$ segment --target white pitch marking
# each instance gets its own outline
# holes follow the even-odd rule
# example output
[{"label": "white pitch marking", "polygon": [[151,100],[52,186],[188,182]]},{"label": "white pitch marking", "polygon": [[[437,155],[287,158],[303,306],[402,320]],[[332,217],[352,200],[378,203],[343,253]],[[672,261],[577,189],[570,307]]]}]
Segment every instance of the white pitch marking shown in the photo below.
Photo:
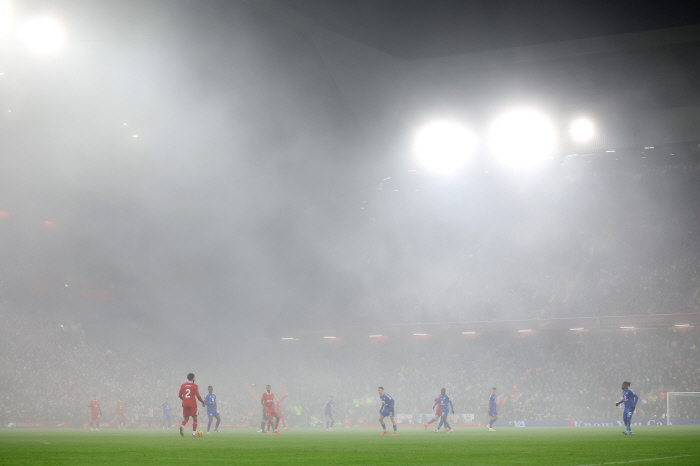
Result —
[{"label": "white pitch marking", "polygon": [[649,461],[661,460],[677,458],[684,457],[690,457],[699,456],[696,454],[688,454],[686,455],[682,455],[667,457],[663,457],[647,459],[630,460],[626,461],[610,462],[599,463],[583,465],[578,466],[595,466],[615,464],[621,464],[638,462]]}]

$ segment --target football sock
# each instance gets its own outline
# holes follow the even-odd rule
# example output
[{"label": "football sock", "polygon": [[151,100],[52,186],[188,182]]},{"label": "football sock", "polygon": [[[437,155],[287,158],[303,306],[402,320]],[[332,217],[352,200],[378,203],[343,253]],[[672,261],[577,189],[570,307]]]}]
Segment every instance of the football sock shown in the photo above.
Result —
[{"label": "football sock", "polygon": [[493,424],[493,422],[495,421],[491,420],[489,422],[489,428],[492,428]]},{"label": "football sock", "polygon": [[278,430],[279,423],[279,419],[277,419],[274,426],[274,430]]},{"label": "football sock", "polygon": [[197,419],[194,419],[193,422],[193,431],[196,432],[198,423]]},{"label": "football sock", "polygon": [[327,429],[331,426],[329,426],[330,423],[327,419],[326,422],[326,427]]},{"label": "football sock", "polygon": [[386,427],[384,423],[381,423],[382,429],[385,430],[386,430]]},{"label": "football sock", "polygon": [[188,421],[188,419],[187,418],[183,419],[181,426],[182,425],[184,427]]},{"label": "football sock", "polygon": [[334,421],[335,420],[331,420],[330,425],[331,429],[333,427]]},{"label": "football sock", "polygon": [[437,420],[434,419],[432,419],[426,423],[428,424],[428,425],[433,423]]},{"label": "football sock", "polygon": [[260,429],[263,431],[264,431],[265,421],[263,420],[261,421],[261,425]]},{"label": "football sock", "polygon": [[441,430],[440,429],[443,425],[443,419],[441,416],[439,424],[437,428],[437,430]]},{"label": "football sock", "polygon": [[451,427],[449,423],[448,422],[447,418],[445,418],[444,423],[444,424],[446,428],[446,429],[450,429],[451,431]]},{"label": "football sock", "polygon": [[394,432],[398,431],[397,430],[397,425],[395,424],[394,423],[393,428]]},{"label": "football sock", "polygon": [[211,424],[212,424],[212,420],[210,420],[208,421],[207,432],[211,431],[210,430]]},{"label": "football sock", "polygon": [[221,420],[219,419],[221,418],[217,419],[217,420],[215,428],[216,429],[218,430]]}]

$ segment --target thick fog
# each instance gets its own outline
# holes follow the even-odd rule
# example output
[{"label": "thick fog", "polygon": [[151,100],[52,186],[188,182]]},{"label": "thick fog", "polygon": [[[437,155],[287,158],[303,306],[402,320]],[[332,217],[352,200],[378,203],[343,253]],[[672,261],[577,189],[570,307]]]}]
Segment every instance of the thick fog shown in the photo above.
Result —
[{"label": "thick fog", "polygon": [[[666,407],[651,402],[658,390],[700,391],[696,330],[591,331],[582,334],[554,331],[525,336],[495,332],[464,339],[450,322],[465,322],[686,313],[699,311],[700,169],[696,142],[656,150],[626,149],[595,156],[558,157],[536,170],[515,173],[483,161],[454,176],[436,177],[417,167],[410,150],[410,137],[421,102],[434,93],[427,77],[406,78],[407,96],[385,112],[396,116],[369,130],[308,33],[248,2],[153,2],[11,2],[14,21],[44,10],[61,19],[68,33],[62,50],[51,56],[32,55],[19,41],[6,39],[1,44],[0,277],[0,416],[5,420],[69,420],[84,423],[90,397],[96,392],[111,420],[117,397],[125,398],[127,413],[151,417],[168,395],[172,404],[187,373],[195,372],[199,386],[213,385],[229,421],[258,423],[260,395],[269,382],[278,398],[289,392],[288,413],[295,425],[308,425],[330,395],[336,396],[338,419],[374,423],[379,384],[396,399],[398,413],[424,415],[445,386],[459,412],[481,415],[492,386],[497,386],[506,419],[606,419],[619,416],[613,407],[624,379],[643,397],[642,417],[661,417]],[[499,97],[499,82],[512,93],[519,79],[511,75],[467,88],[454,83],[459,99]],[[414,337],[407,324],[446,324],[425,340]],[[653,100],[653,86],[633,80],[646,94],[635,93],[635,105]],[[31,403],[17,400],[18,393],[34,393]],[[431,112],[448,104],[424,100]],[[388,337],[373,342],[364,328]],[[530,87],[543,94],[548,80]],[[487,108],[464,110],[483,117]]]}]

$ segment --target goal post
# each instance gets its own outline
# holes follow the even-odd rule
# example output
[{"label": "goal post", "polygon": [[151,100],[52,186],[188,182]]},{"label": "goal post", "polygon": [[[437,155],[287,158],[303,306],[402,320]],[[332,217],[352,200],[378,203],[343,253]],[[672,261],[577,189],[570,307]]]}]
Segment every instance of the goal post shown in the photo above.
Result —
[{"label": "goal post", "polygon": [[[691,409],[690,413],[691,417],[695,413],[700,413],[700,392],[666,392],[666,400],[667,404],[666,415],[666,425],[673,425],[672,419],[681,419],[682,413],[682,409]],[[671,414],[674,414],[674,418],[671,417]],[[691,401],[691,403],[686,403],[686,401]]]}]

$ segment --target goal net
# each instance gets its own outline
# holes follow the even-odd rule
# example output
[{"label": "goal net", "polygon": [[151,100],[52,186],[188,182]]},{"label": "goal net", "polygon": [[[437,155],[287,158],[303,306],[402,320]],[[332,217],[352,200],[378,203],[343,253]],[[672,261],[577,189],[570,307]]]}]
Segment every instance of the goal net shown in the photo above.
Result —
[{"label": "goal net", "polygon": [[696,420],[700,419],[700,392],[666,392],[667,407],[666,412],[666,425],[679,424],[683,424],[688,422],[684,420],[694,419]]}]

